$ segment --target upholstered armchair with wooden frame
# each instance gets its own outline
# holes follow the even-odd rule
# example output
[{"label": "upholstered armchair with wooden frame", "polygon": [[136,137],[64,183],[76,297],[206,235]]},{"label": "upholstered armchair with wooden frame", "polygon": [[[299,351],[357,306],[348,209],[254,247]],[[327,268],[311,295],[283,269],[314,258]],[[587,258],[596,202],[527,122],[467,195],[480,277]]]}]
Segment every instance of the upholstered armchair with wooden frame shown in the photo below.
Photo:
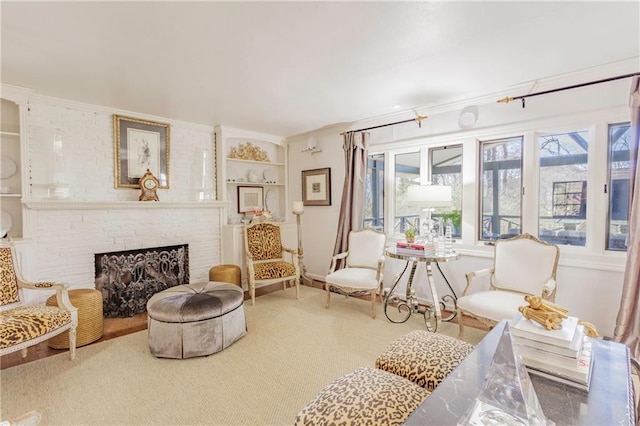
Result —
[{"label": "upholstered armchair with wooden frame", "polygon": [[[13,244],[1,244],[0,249],[0,356],[20,350],[24,358],[27,354],[27,348],[64,332],[68,330],[69,338],[70,358],[75,360],[76,346],[77,309],[71,305],[66,284],[50,282],[29,282],[23,279],[17,267],[18,263]],[[40,290],[56,290],[57,306],[31,305],[25,305],[24,300],[23,289]]]},{"label": "upholstered armchair with wooden frame", "polygon": [[[283,246],[282,242],[280,225],[275,222],[266,221],[256,223],[246,224],[244,230],[247,275],[252,306],[255,304],[255,290],[256,284],[269,284],[283,282],[284,291],[288,282],[292,282],[296,288],[296,299],[299,299],[299,290],[300,274],[297,249],[288,248]],[[289,253],[290,261],[285,260],[285,253]]]},{"label": "upholstered armchair with wooden frame", "polygon": [[[466,274],[467,285],[462,296],[457,299],[457,314],[459,326],[459,339],[464,336],[463,314],[470,315],[489,327],[493,327],[503,319],[511,319],[519,312],[517,307],[527,305],[524,296],[528,294],[541,297],[554,303],[556,291],[556,274],[559,257],[559,249],[557,245],[544,242],[532,235],[525,233],[509,239],[499,240],[495,243],[493,266],[488,269],[484,269],[472,272]],[[476,278],[489,277],[489,290],[471,292],[472,285]]]},{"label": "upholstered armchair with wooden frame", "polygon": [[[386,242],[386,234],[370,228],[364,228],[359,230],[349,232],[348,241],[348,251],[333,256],[329,272],[325,279],[325,288],[327,295],[326,308],[330,307],[331,287],[340,290],[347,297],[353,293],[369,292],[371,296],[371,309],[372,317],[376,319],[376,301],[378,293],[382,298],[383,270],[385,258],[384,253]],[[345,268],[336,270],[339,259],[345,259]]]}]

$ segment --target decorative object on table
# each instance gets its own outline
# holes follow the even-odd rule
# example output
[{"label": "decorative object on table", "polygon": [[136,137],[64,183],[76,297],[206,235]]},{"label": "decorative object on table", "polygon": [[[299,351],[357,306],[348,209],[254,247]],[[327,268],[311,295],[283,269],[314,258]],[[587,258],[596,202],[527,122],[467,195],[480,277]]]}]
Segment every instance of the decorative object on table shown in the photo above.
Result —
[{"label": "decorative object on table", "polygon": [[113,120],[115,144],[115,188],[140,188],[140,179],[148,168],[157,176],[160,189],[169,189],[170,124],[114,115]]},{"label": "decorative object on table", "polygon": [[[519,306],[520,313],[526,318],[537,322],[548,330],[559,330],[563,321],[568,318],[568,310],[561,306],[543,299],[537,296],[527,295],[523,299],[528,302],[528,306]],[[578,320],[579,324],[584,326],[586,334],[590,337],[597,338],[599,335],[594,325],[584,321]]]},{"label": "decorative object on table", "polygon": [[411,227],[407,227],[404,232],[405,238],[408,244],[409,243],[415,243],[416,229]]},{"label": "decorative object on table", "polygon": [[592,343],[589,337],[585,336],[585,328],[576,317],[566,316],[556,328],[546,328],[557,326],[548,322],[535,320],[519,315],[513,321],[512,330],[517,350],[530,373],[540,375],[588,391],[591,377],[591,369]]},{"label": "decorative object on table", "polygon": [[267,153],[258,146],[255,145],[250,142],[246,142],[245,144],[241,144],[236,147],[232,147],[230,154],[228,158],[262,162],[270,162],[269,158]]},{"label": "decorative object on table", "polygon": [[408,206],[421,207],[425,218],[422,221],[420,228],[420,235],[430,240],[434,239],[433,233],[434,231],[434,222],[431,216],[436,208],[447,207],[451,206],[452,202],[451,186],[433,185],[415,185],[407,187],[407,194]]},{"label": "decorative object on table", "polygon": [[401,254],[415,256],[435,256],[436,254],[435,248],[433,244],[429,243],[414,243],[396,242],[396,253]]},{"label": "decorative object on table", "polygon": [[444,246],[444,254],[447,255],[452,253],[453,251],[452,228],[450,221],[447,221],[445,225]]},{"label": "decorative object on table", "polygon": [[515,349],[509,325],[506,324],[493,357],[481,391],[459,424],[477,426],[490,424],[511,425],[542,425],[555,424],[546,419],[531,380]]},{"label": "decorative object on table", "polygon": [[291,248],[285,247],[282,242],[281,225],[272,221],[244,224],[244,235],[247,275],[252,305],[255,305],[255,290],[256,284],[271,284],[279,282],[283,282],[283,291],[289,282],[296,286],[296,299],[299,299],[299,289],[300,273],[298,262],[297,251]]},{"label": "decorative object on table", "polygon": [[62,199],[71,197],[71,189],[67,184],[65,178],[65,166],[63,150],[62,130],[57,129],[53,141],[53,152],[54,154],[52,163],[53,165],[53,171],[52,175],[53,179],[53,183],[51,187],[49,187],[48,192],[49,197],[54,198],[60,198]]},{"label": "decorative object on table", "polygon": [[[329,308],[332,287],[348,297],[349,294],[366,292],[370,293],[372,318],[376,318],[376,310],[375,305],[378,294],[382,295],[383,273],[385,258],[384,253],[386,242],[386,234],[371,228],[365,228],[348,233],[348,251],[333,256],[329,272],[325,279],[325,288],[327,296],[326,308]],[[345,267],[337,270],[338,262],[344,258]]]},{"label": "decorative object on table", "polygon": [[331,181],[330,168],[319,168],[321,169],[303,170],[302,173],[302,186],[303,204],[306,206],[331,206]]},{"label": "decorative object on table", "polygon": [[[524,294],[536,295],[551,302],[555,301],[556,287],[556,274],[559,256],[559,246],[544,242],[532,235],[525,233],[512,238],[499,240],[495,243],[493,264],[491,268],[470,272],[466,274],[467,285],[462,295],[457,301],[457,312],[460,332],[458,337],[462,338],[464,334],[463,313],[472,316],[491,328],[502,319],[511,319],[518,314],[518,309],[522,304]],[[477,290],[473,285],[478,277],[489,277],[489,290]]]},{"label": "decorative object on table", "polygon": [[252,212],[258,210],[262,211],[264,208],[264,204],[263,187],[259,186],[238,186],[237,189],[238,209],[238,213]]},{"label": "decorative object on table", "polygon": [[310,286],[313,282],[313,280],[307,276],[306,266],[304,265],[303,258],[304,257],[303,252],[302,242],[300,220],[301,222],[301,216],[304,212],[304,205],[302,201],[293,201],[292,212],[296,217],[297,230],[298,244],[298,263],[300,268],[301,274],[301,278],[303,282],[308,282]]},{"label": "decorative object on table", "polygon": [[9,178],[15,174],[17,170],[17,166],[15,162],[10,158],[4,155],[0,155],[0,178],[5,179]]},{"label": "decorative object on table", "polygon": [[139,197],[139,201],[159,201],[157,190],[159,186],[159,182],[157,178],[147,169],[146,173],[140,178],[140,183],[141,193]]}]

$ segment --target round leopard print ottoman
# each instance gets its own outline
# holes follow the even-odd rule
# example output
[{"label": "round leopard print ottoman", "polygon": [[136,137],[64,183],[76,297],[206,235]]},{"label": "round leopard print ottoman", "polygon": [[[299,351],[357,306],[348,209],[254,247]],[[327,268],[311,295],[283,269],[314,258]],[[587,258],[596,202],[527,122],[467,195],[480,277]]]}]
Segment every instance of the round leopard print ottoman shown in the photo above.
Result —
[{"label": "round leopard print ottoman", "polygon": [[147,303],[149,349],[154,356],[168,358],[188,358],[208,355],[221,351],[245,335],[247,330],[243,301],[244,294],[241,288],[234,284],[219,282],[203,282],[176,286],[162,291],[152,296]]},{"label": "round leopard print ottoman", "polygon": [[384,353],[379,356],[375,363],[376,368],[401,376],[428,390],[432,391],[454,370],[467,355],[473,351],[474,346],[454,337],[420,330],[416,330],[397,339],[390,344]]}]

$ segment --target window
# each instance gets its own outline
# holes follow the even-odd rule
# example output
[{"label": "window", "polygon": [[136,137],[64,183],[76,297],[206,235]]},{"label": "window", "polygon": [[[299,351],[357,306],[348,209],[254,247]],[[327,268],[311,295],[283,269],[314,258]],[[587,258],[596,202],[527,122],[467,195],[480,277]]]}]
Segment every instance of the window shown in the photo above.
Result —
[{"label": "window", "polygon": [[511,237],[520,234],[521,224],[522,186],[522,152],[523,136],[504,139],[480,142],[480,182],[481,210],[479,240],[492,240]]},{"label": "window", "polygon": [[384,221],[384,154],[370,155],[368,159],[365,194],[364,216],[364,227],[370,227],[383,231]]},{"label": "window", "polygon": [[629,123],[609,125],[608,138],[608,183],[605,189],[609,196],[609,203],[607,223],[607,238],[606,249],[611,250],[625,251],[627,247],[628,214],[629,196],[630,141],[631,133]]},{"label": "window", "polygon": [[585,246],[586,240],[587,219],[586,215],[589,132],[585,131],[572,132],[540,135],[538,139],[539,163],[539,200],[538,235],[541,240],[556,244],[564,245]]},{"label": "window", "polygon": [[395,157],[395,204],[394,209],[395,213],[394,230],[394,234],[403,233],[407,227],[418,229],[419,219],[419,214],[414,207],[407,206],[407,187],[413,185],[420,185],[420,156],[419,152],[410,152],[412,153],[397,154]]},{"label": "window", "polygon": [[431,149],[429,150],[431,177],[432,184],[451,186],[452,190],[452,207],[446,213],[434,213],[433,218],[442,217],[446,220],[451,220],[453,230],[452,237],[461,238],[462,186],[462,145],[452,145]]}]

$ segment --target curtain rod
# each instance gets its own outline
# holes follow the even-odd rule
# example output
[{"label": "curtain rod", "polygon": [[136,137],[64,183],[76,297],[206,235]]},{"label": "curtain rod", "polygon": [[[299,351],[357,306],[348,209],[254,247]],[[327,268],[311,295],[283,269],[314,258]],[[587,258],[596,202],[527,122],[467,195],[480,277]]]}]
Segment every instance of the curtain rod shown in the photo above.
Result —
[{"label": "curtain rod", "polygon": [[521,99],[523,109],[525,106],[525,99],[530,97],[562,91],[591,85],[603,83],[620,79],[622,79],[640,75],[640,72],[633,73],[609,78],[573,85],[549,90],[530,94],[513,97],[506,97],[502,99],[497,100],[496,102],[501,103],[507,103],[517,99]]},{"label": "curtain rod", "polygon": [[340,133],[340,135],[344,135],[348,133],[354,133],[384,127],[400,124],[416,121],[418,122],[418,126],[421,128],[421,121],[427,118],[427,116],[417,116],[416,118],[396,122],[380,125],[361,129],[355,130],[351,130]]}]

